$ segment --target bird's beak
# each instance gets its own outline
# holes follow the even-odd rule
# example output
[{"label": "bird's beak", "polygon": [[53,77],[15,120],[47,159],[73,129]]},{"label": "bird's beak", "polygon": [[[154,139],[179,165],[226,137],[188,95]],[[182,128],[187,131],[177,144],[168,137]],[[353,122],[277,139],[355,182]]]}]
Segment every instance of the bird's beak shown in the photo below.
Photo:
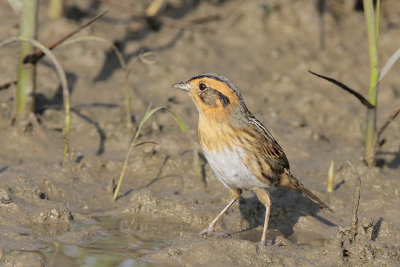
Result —
[{"label": "bird's beak", "polygon": [[190,88],[190,85],[188,83],[184,82],[178,82],[180,83],[176,83],[172,85],[172,87],[185,91],[189,92]]}]

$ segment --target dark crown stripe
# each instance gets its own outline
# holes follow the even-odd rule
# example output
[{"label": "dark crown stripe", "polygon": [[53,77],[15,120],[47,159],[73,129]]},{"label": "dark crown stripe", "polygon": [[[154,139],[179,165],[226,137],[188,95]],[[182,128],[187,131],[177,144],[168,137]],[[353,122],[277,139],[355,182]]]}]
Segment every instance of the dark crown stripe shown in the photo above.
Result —
[{"label": "dark crown stripe", "polygon": [[216,80],[224,83],[228,85],[239,97],[242,101],[242,97],[239,91],[231,81],[224,77],[216,74],[210,73],[205,73],[207,74],[202,74],[191,78],[191,79],[187,81],[188,83],[193,80],[204,78],[208,78]]}]

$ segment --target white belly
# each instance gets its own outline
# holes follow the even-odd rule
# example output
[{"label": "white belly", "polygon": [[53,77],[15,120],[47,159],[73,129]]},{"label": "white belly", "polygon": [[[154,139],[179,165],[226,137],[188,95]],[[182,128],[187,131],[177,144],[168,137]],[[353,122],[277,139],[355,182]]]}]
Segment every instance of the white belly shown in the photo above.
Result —
[{"label": "white belly", "polygon": [[224,150],[221,152],[210,151],[203,149],[204,154],[207,160],[214,172],[218,179],[226,186],[232,188],[242,189],[246,190],[259,187],[268,187],[252,174],[242,160],[244,153],[241,148],[238,147],[232,150]]}]

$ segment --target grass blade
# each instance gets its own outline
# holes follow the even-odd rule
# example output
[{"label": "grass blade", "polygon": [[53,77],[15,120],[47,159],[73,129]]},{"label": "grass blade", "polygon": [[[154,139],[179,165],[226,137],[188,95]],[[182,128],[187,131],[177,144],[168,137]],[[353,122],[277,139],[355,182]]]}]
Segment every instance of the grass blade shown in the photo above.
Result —
[{"label": "grass blade", "polygon": [[146,141],[138,143],[137,144],[137,140],[140,134],[142,128],[145,122],[149,119],[158,111],[163,110],[167,110],[173,117],[183,131],[188,131],[189,128],[179,116],[168,109],[164,107],[159,107],[152,109],[152,103],[150,103],[141,120],[136,130],[136,132],[129,146],[129,148],[126,154],[124,162],[118,182],[115,190],[113,196],[114,201],[117,199],[123,179],[124,179],[129,158],[134,148],[140,145],[147,144],[156,144],[152,141]]},{"label": "grass blade", "polygon": [[139,125],[137,128],[136,133],[129,146],[129,148],[126,154],[123,166],[117,185],[116,189],[113,196],[113,198],[114,202],[117,198],[119,194],[120,188],[122,184],[123,179],[124,179],[128,162],[130,156],[134,148],[138,146],[138,145],[150,143],[150,141],[143,142],[139,143],[136,143],[137,139],[138,138],[141,131],[141,129],[145,122],[156,112],[162,109],[163,109],[163,107],[159,107],[154,109],[151,109],[152,104],[150,103],[147,109],[144,114],[142,119],[139,123]]},{"label": "grass blade", "polygon": [[379,77],[378,83],[382,80],[387,73],[400,57],[400,48],[395,51],[386,63],[384,67],[382,68],[380,72]]},{"label": "grass blade", "polygon": [[180,116],[175,113],[172,111],[168,109],[166,110],[171,114],[178,125],[183,132],[187,132],[189,131],[189,127],[187,125]]},{"label": "grass blade", "polygon": [[122,184],[123,179],[124,179],[130,155],[134,148],[145,144],[157,144],[156,142],[150,141],[145,141],[137,143],[132,142],[125,157],[124,163],[122,169],[117,185],[113,195],[113,200],[115,201],[117,198],[119,194],[120,189]]},{"label": "grass blade", "polygon": [[68,88],[68,85],[65,72],[52,52],[46,46],[35,40],[20,36],[21,37],[12,37],[5,40],[0,43],[0,47],[13,42],[19,41],[26,42],[30,43],[37,48],[42,50],[46,56],[48,56],[53,63],[59,76],[63,92],[64,105],[65,111],[65,118],[64,139],[64,144],[63,155],[64,161],[68,159],[69,155],[69,145],[71,124],[71,120],[70,111],[71,107],[70,100],[70,96]]},{"label": "grass blade", "polygon": [[163,107],[159,107],[151,110],[151,104],[150,104],[143,117],[139,124],[135,137],[136,139],[140,133],[142,127],[147,120],[156,112],[162,109],[166,109]]}]

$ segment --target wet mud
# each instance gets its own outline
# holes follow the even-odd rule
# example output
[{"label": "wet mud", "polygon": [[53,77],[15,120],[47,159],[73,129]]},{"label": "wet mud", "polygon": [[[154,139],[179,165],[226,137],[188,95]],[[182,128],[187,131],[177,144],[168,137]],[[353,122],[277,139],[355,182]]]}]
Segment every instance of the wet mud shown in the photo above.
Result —
[{"label": "wet mud", "polygon": [[[356,99],[340,89],[308,73],[308,69],[339,79],[366,96],[369,82],[369,66],[367,40],[363,11],[329,4],[324,15],[324,46],[322,50],[318,9],[315,1],[201,1],[194,6],[187,1],[168,1],[167,14],[184,19],[195,19],[218,13],[220,20],[204,22],[206,30],[181,29],[179,25],[157,27],[132,17],[128,12],[105,2],[68,1],[67,18],[54,21],[47,19],[44,0],[40,7],[39,40],[47,44],[103,10],[110,9],[109,15],[78,34],[100,36],[116,44],[132,68],[129,83],[131,89],[134,124],[128,130],[124,118],[124,73],[111,49],[98,42],[82,42],[57,48],[53,51],[66,71],[72,98],[71,160],[65,164],[62,159],[62,130],[64,118],[59,80],[49,59],[43,58],[38,64],[37,115],[12,126],[15,88],[0,90],[0,266],[251,266],[361,266],[400,266],[400,124],[397,118],[382,135],[386,141],[380,149],[376,167],[367,167],[362,160],[366,110]],[[190,98],[173,88],[171,84],[210,71],[228,77],[240,89],[249,109],[275,136],[288,156],[292,172],[311,190],[334,210],[335,214],[320,210],[310,201],[292,190],[271,189],[273,202],[266,246],[259,245],[265,210],[252,192],[246,192],[217,226],[217,231],[230,235],[203,237],[198,235],[230,200],[229,192],[218,182],[201,153],[197,156],[197,112]],[[140,140],[152,140],[158,144],[137,147],[132,154],[118,201],[112,201],[112,179],[118,179],[129,143],[136,127],[150,102],[154,107],[165,106],[178,113],[191,129],[187,134],[181,131],[168,112],[158,112],[144,126]],[[400,44],[399,5],[395,0],[382,1],[381,33],[379,46],[380,66],[384,64]],[[400,102],[400,77],[397,64],[379,85],[378,127]],[[18,46],[14,44],[0,48],[0,84],[16,79]],[[0,6],[0,39],[18,34],[18,19],[5,1]],[[353,239],[349,234],[356,175],[346,161],[353,163],[361,178],[361,194],[357,235]],[[326,191],[328,166],[335,160],[335,185],[332,193]],[[148,1],[138,1],[133,7],[142,11]],[[140,54],[153,51],[152,60],[141,59]]]}]

